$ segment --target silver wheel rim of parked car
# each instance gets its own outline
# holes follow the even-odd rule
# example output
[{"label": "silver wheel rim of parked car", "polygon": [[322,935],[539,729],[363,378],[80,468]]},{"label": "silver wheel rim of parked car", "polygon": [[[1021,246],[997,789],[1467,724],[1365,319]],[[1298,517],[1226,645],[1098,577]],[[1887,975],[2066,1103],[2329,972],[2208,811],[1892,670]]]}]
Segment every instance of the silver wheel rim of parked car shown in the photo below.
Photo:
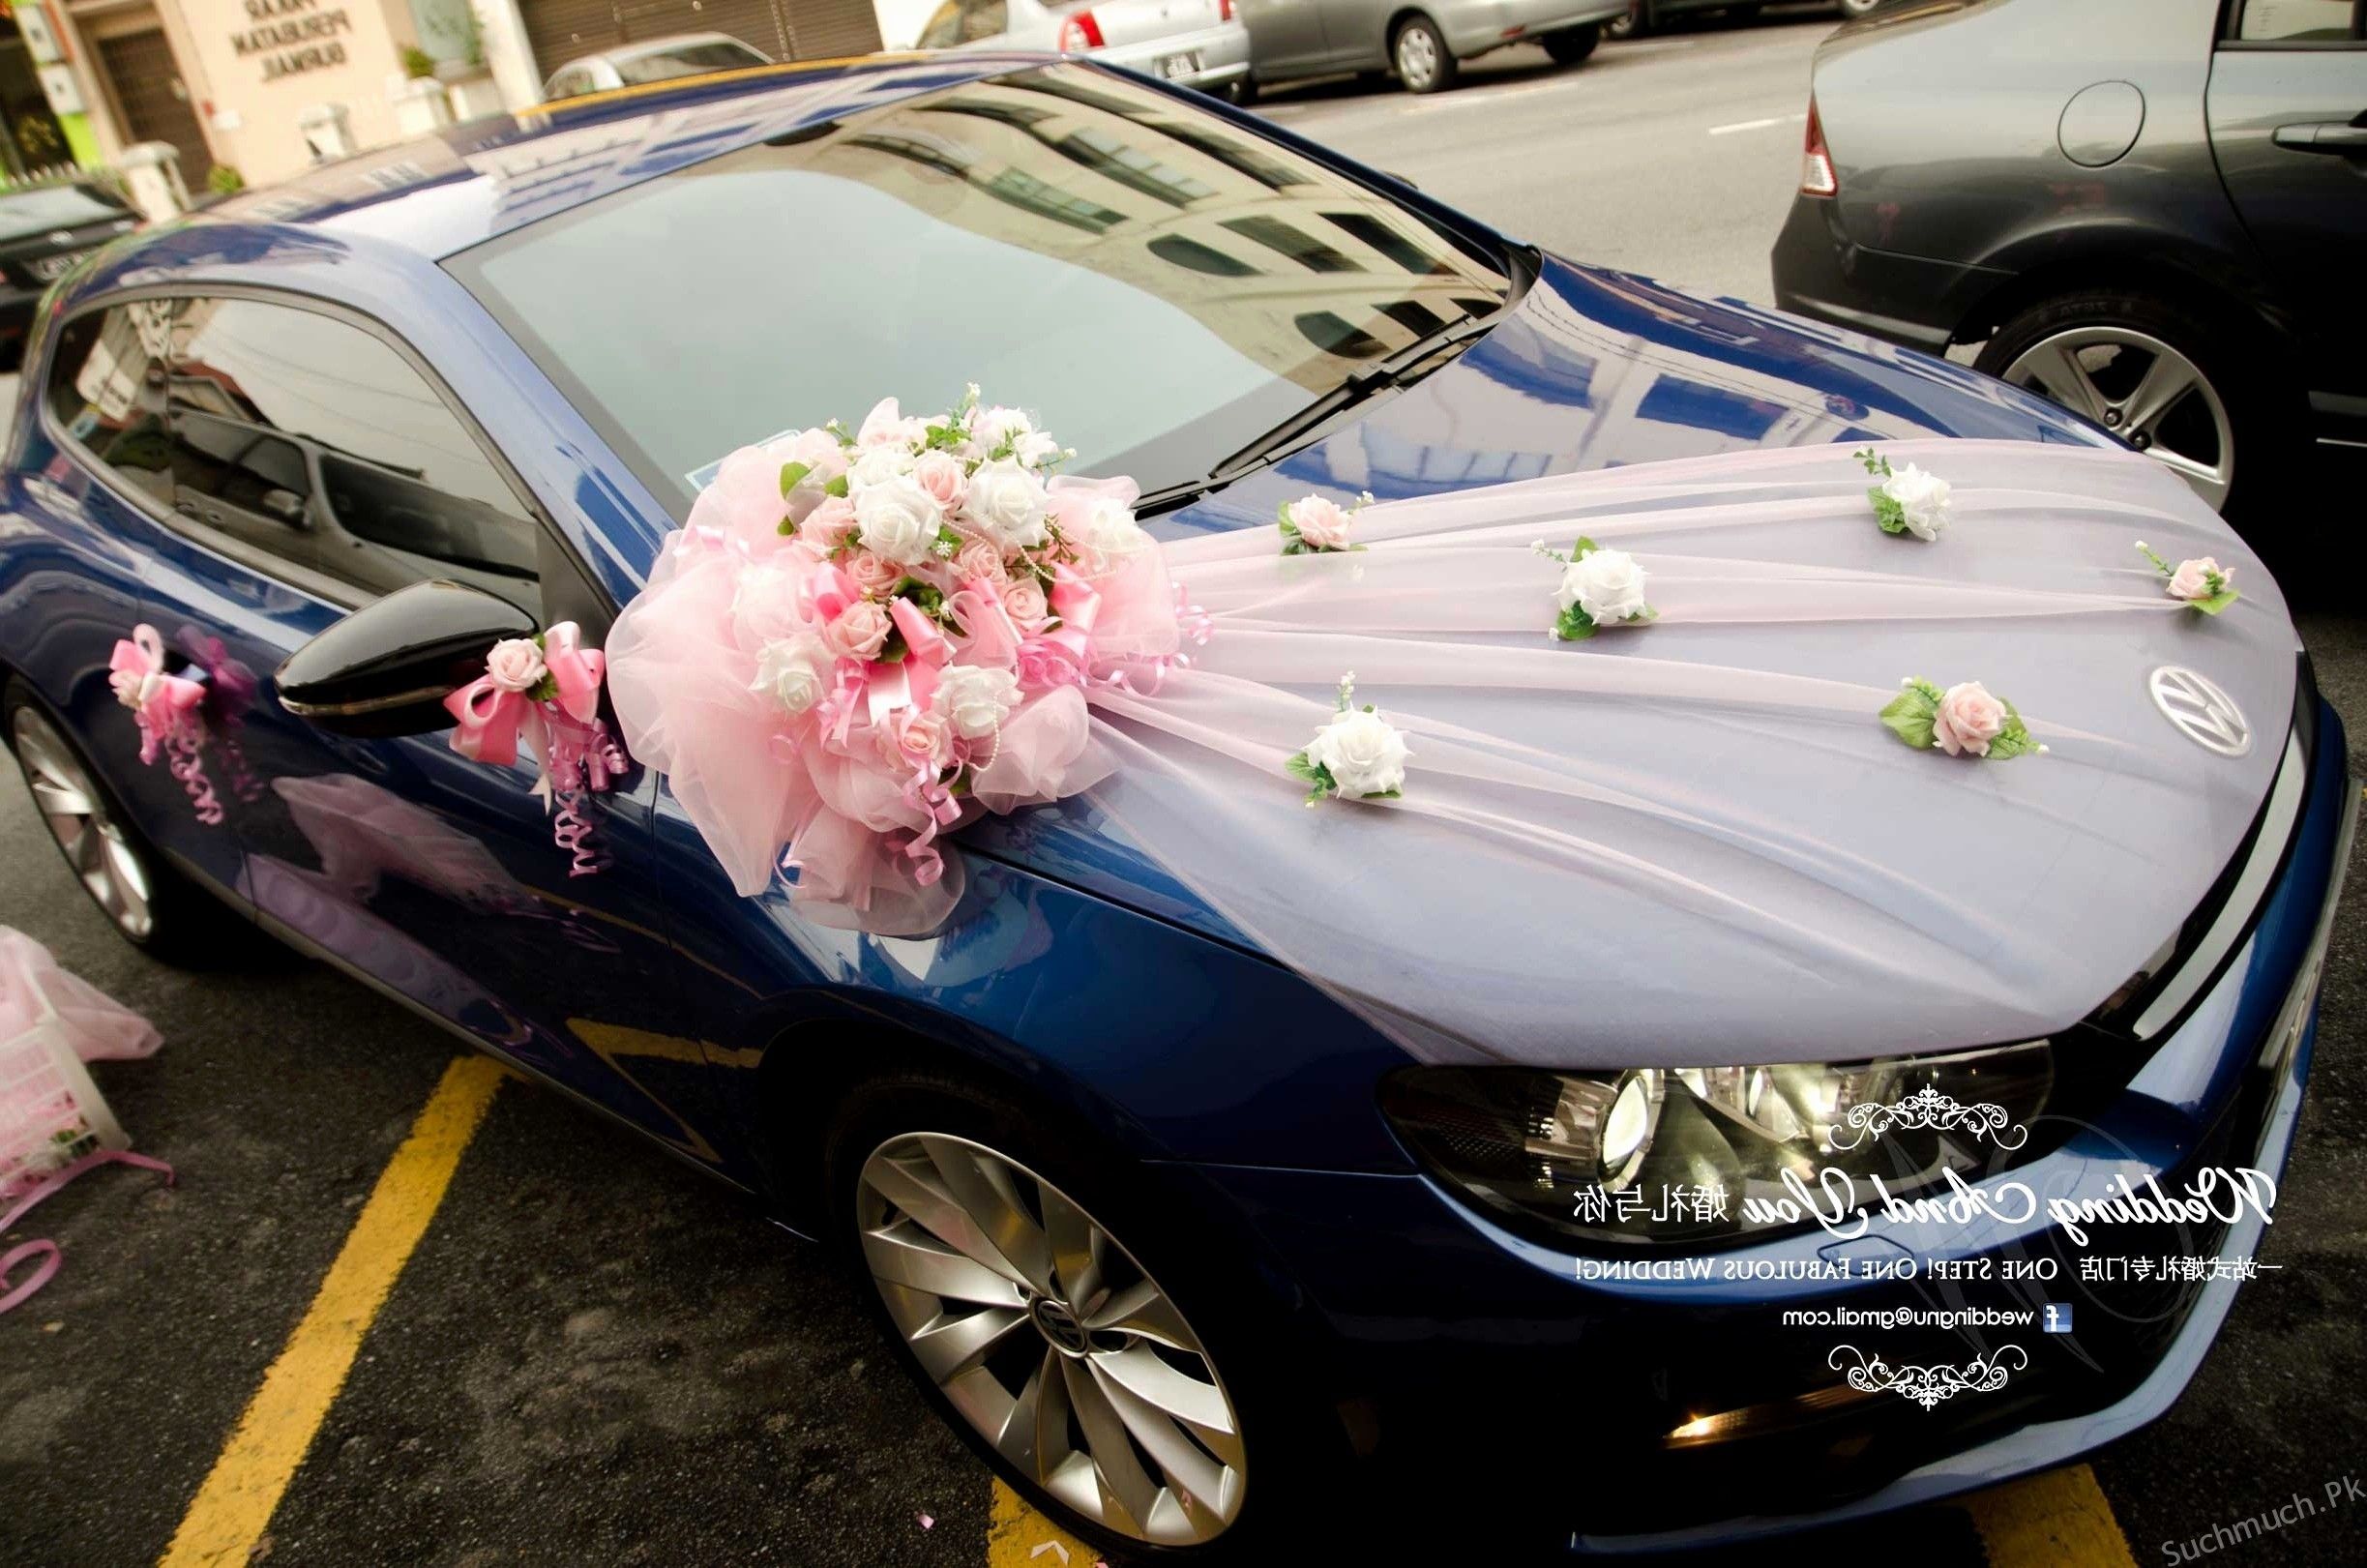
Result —
[{"label": "silver wheel rim of parked car", "polygon": [[[2235,455],[2232,429],[2224,401],[2195,362],[2167,342],[2132,328],[2095,325],[2070,328],[2048,336],[2025,350],[2003,371],[2005,381],[2041,393],[2122,436],[2179,474],[2214,511],[2223,507],[2233,481]],[[2164,441],[2161,432],[2165,420],[2191,399],[2199,399],[2215,432],[2215,455],[2207,458]],[[2131,389],[2116,399],[2095,380],[2095,353],[2133,351],[2148,357]]]},{"label": "silver wheel rim of parked car", "polygon": [[1136,1540],[1185,1546],[1212,1539],[1236,1519],[1244,1496],[1246,1469],[1238,1417],[1207,1352],[1173,1302],[1106,1228],[1051,1182],[982,1144],[948,1135],[918,1133],[890,1138],[864,1161],[856,1195],[857,1220],[867,1264],[907,1346],[950,1403],[1002,1457],[1077,1513]]},{"label": "silver wheel rim of parked car", "polygon": [[48,721],[29,706],[18,710],[13,725],[16,755],[35,802],[50,832],[90,896],[128,936],[145,941],[154,927],[147,869],[122,830],[108,815],[104,797]]},{"label": "silver wheel rim of parked car", "polygon": [[1399,74],[1407,86],[1417,89],[1429,86],[1435,78],[1440,64],[1436,42],[1426,28],[1408,24],[1399,32],[1395,52]]}]

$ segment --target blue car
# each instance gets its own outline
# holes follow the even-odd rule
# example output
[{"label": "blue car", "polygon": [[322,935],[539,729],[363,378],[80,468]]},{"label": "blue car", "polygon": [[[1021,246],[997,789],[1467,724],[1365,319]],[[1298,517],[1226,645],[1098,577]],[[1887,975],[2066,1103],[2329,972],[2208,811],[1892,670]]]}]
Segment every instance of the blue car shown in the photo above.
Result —
[{"label": "blue car", "polygon": [[[1974,1202],[1880,1214],[1850,1239],[1780,1201],[1783,1174],[1830,1158],[1844,1107],[1983,1099],[2028,1125],[2012,1153],[1938,1127],[1898,1142],[1893,1196],[1991,1194],[2013,1182],[2076,1205],[2224,1166],[2280,1171],[2294,1134],[2350,811],[2344,738],[2264,578],[2245,578],[2276,646],[2240,696],[2156,671],[2161,779],[2209,795],[2214,887],[2199,906],[2147,906],[2149,964],[2041,1041],[1940,1038],[1901,999],[1896,1049],[1875,1060],[1812,1037],[1737,1044],[1734,1067],[1575,1029],[1567,1063],[1420,1065],[1359,1014],[1273,960],[1080,797],[964,829],[965,893],[942,931],[883,938],[804,919],[784,887],[739,898],[661,777],[637,769],[598,806],[599,874],[569,877],[532,774],[456,755],[441,703],[498,638],[570,619],[597,645],[725,452],[900,394],[908,407],[946,407],[970,378],[1035,409],[1092,471],[1134,474],[1160,538],[1272,525],[1278,504],[1310,492],[1401,498],[1665,459],[1939,435],[2107,448],[2113,439],[2056,406],[1934,358],[1541,253],[1320,148],[1198,95],[1086,62],[965,52],[596,95],[340,163],[104,248],[66,277],[39,312],[0,486],[0,725],[66,860],[122,934],[163,959],[197,959],[257,927],[633,1127],[855,1260],[901,1357],[984,1461],[1040,1509],[1108,1548],[1264,1560],[1289,1540],[1491,1517],[1512,1537],[1599,1553],[1741,1539],[1910,1505],[2062,1462],[2151,1421],[2196,1371],[2261,1239],[2263,1214],[2095,1228],[2083,1250],[2052,1215]],[[140,742],[108,679],[114,643],[146,623],[168,669],[204,682],[212,814]],[[1672,1214],[1604,1198],[1672,1170],[1725,1172],[1761,1202]],[[1592,961],[1625,984],[1686,971],[1687,932],[1660,921]],[[2084,1269],[2176,1254],[2211,1267]]]}]

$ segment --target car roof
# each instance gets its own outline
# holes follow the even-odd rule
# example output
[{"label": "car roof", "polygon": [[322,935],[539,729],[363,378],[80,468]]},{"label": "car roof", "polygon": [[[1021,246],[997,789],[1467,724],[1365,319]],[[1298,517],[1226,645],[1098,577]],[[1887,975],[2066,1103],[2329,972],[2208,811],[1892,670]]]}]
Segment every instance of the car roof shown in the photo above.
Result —
[{"label": "car roof", "polygon": [[791,133],[842,115],[1021,68],[1055,63],[1058,55],[1014,51],[960,51],[753,66],[692,78],[595,93],[443,129],[427,137],[361,154],[209,206],[196,216],[204,223],[302,226],[390,243],[433,261],[629,187],[737,149]]}]

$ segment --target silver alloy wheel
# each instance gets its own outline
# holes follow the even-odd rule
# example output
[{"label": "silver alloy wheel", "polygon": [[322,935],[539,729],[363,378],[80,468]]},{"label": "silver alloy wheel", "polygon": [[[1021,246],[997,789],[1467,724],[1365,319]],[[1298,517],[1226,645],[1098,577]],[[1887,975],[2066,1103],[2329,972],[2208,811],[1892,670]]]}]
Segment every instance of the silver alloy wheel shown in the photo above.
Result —
[{"label": "silver alloy wheel", "polygon": [[61,736],[40,713],[29,706],[17,709],[13,727],[16,757],[44,820],[91,897],[127,936],[145,941],[153,930],[150,878],[140,854],[109,814],[104,797]]},{"label": "silver alloy wheel", "polygon": [[2235,455],[2231,424],[2223,399],[2191,359],[2168,343],[2144,332],[2122,327],[2098,325],[2067,328],[2034,342],[2005,368],[2003,380],[2034,390],[2115,431],[2179,474],[2215,511],[2224,506],[2234,477]]},{"label": "silver alloy wheel", "polygon": [[1076,1512],[1130,1538],[1171,1547],[1209,1541],[1235,1521],[1243,1501],[1246,1469],[1238,1417],[1205,1348],[1169,1297],[1102,1225],[1052,1183],[982,1144],[948,1135],[918,1133],[890,1138],[868,1157],[859,1175],[856,1215],[867,1264],[906,1345],[951,1404],[1005,1459]]},{"label": "silver alloy wheel", "polygon": [[1409,24],[1400,30],[1395,51],[1396,64],[1401,78],[1408,88],[1418,91],[1426,89],[1435,80],[1440,63],[1436,42],[1429,30],[1421,26]]}]

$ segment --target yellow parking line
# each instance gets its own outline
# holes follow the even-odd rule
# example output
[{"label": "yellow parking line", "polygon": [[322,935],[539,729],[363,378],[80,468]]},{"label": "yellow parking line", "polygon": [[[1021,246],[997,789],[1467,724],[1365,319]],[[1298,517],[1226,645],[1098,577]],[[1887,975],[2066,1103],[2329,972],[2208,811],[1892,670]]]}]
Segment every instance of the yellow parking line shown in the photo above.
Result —
[{"label": "yellow parking line", "polygon": [[1090,1568],[1101,1558],[1098,1551],[1067,1533],[1022,1500],[1002,1480],[993,1479],[987,1558],[989,1568]]},{"label": "yellow parking line", "polygon": [[2127,1542],[2091,1467],[2083,1464],[2026,1478],[1961,1499],[1983,1538],[1990,1568],[2136,1568]]},{"label": "yellow parking line", "polygon": [[488,1057],[471,1056],[454,1060],[381,1175],[305,1316],[268,1371],[160,1561],[162,1568],[244,1568],[345,1378],[364,1336],[436,1211],[460,1159],[508,1070]]}]

